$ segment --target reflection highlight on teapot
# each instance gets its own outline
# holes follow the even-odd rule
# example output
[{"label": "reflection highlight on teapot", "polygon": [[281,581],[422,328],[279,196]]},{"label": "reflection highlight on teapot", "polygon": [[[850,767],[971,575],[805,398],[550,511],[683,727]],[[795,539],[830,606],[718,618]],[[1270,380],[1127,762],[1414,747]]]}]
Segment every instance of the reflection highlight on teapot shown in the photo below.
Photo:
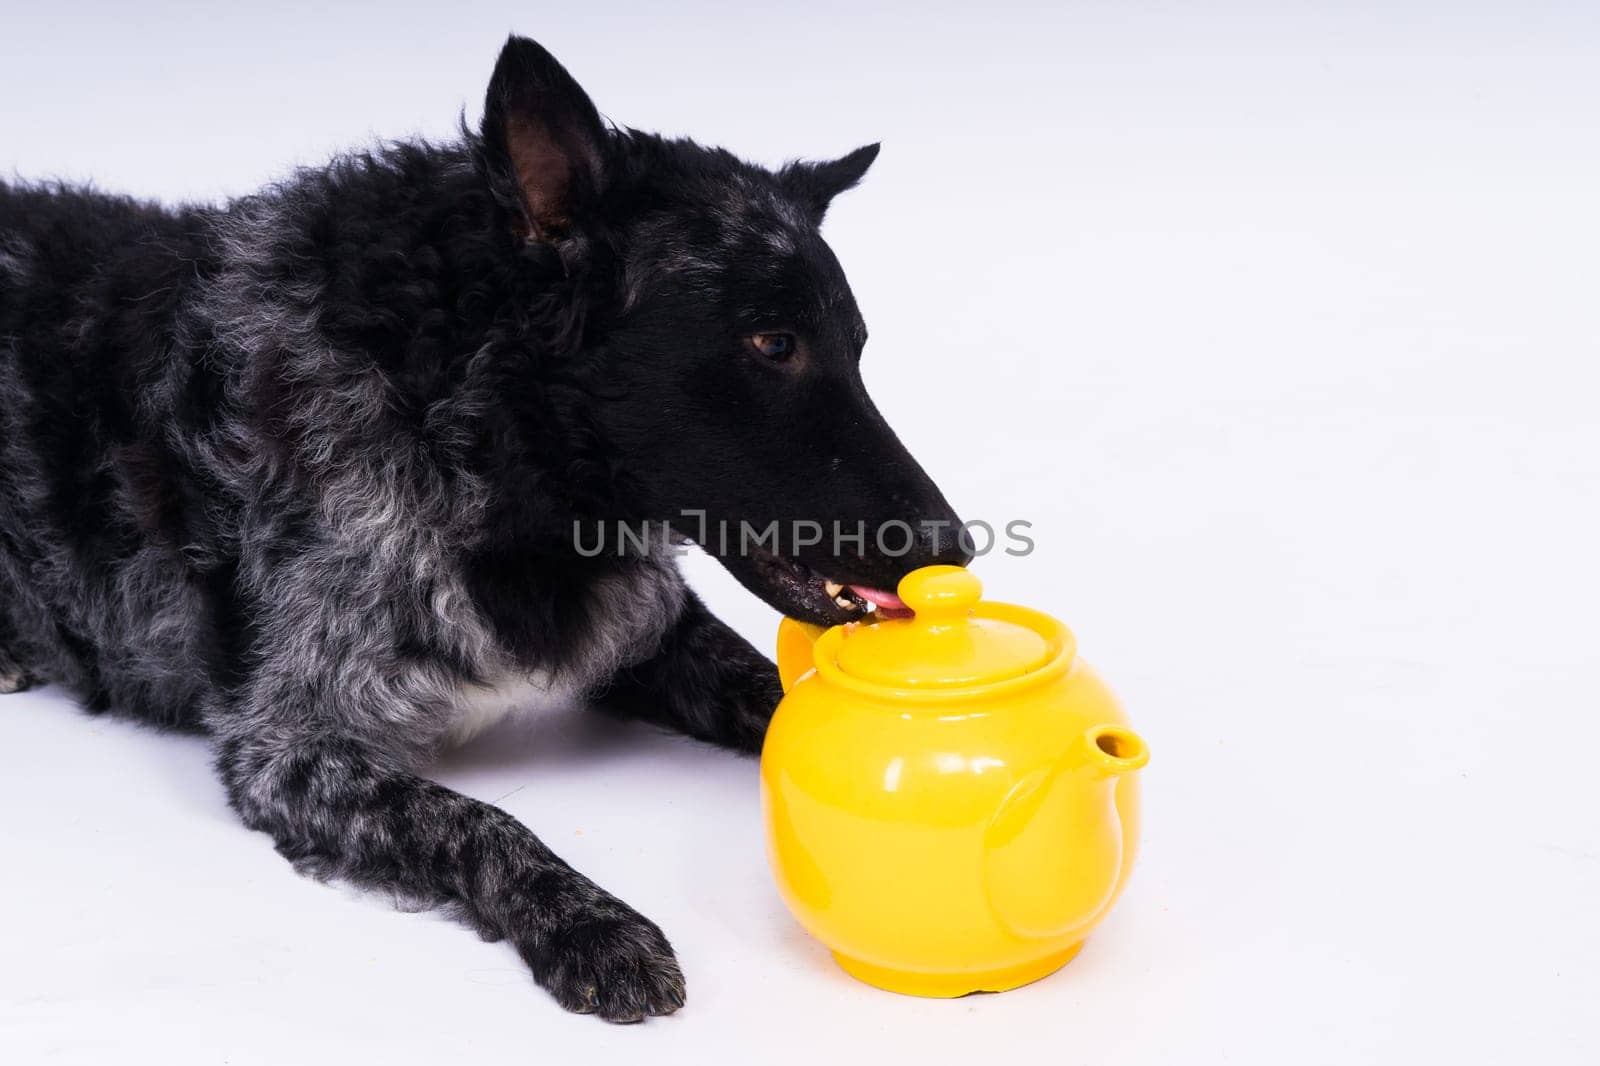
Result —
[{"label": "reflection highlight on teapot", "polygon": [[[935,753],[928,757],[932,767],[940,774],[981,774],[987,771],[1006,768],[1005,760],[989,756],[965,756],[958,753]],[[885,767],[882,787],[885,792],[897,792],[906,765],[904,757],[895,757]]]}]

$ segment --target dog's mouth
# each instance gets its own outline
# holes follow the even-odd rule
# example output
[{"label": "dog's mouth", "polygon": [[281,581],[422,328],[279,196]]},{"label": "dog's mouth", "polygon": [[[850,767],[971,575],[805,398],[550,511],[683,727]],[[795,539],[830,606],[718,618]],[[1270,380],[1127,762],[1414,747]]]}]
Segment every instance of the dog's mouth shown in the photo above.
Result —
[{"label": "dog's mouth", "polygon": [[869,618],[886,620],[911,616],[913,612],[894,592],[860,583],[839,581],[797,560],[762,551],[754,551],[744,560],[754,572],[754,580],[730,566],[749,588],[786,615],[805,621],[826,625],[836,625]]},{"label": "dog's mouth", "polygon": [[846,585],[824,578],[823,587],[825,594],[831,597],[838,607],[862,613],[876,613],[880,619],[908,617],[913,613],[896,593],[860,585]]}]

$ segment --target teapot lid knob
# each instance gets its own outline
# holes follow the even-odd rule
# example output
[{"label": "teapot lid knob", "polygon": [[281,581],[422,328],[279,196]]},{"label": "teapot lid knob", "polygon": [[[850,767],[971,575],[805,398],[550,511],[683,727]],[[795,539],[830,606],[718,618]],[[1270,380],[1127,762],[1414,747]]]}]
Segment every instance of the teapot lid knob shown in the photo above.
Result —
[{"label": "teapot lid knob", "polygon": [[935,624],[955,622],[965,617],[982,597],[982,585],[979,579],[965,568],[949,565],[937,565],[920,568],[901,578],[897,591],[900,598],[915,614],[918,621]]},{"label": "teapot lid knob", "polygon": [[1004,604],[981,603],[983,588],[979,579],[960,566],[942,565],[918,568],[901,579],[897,590],[900,600],[915,614],[908,619],[901,613],[866,624],[839,627],[818,638],[815,657],[819,670],[834,666],[845,677],[902,692],[917,690],[960,690],[1021,677],[1042,668],[1065,652],[1064,663],[1071,663],[1070,636],[1062,626],[1034,612]]}]

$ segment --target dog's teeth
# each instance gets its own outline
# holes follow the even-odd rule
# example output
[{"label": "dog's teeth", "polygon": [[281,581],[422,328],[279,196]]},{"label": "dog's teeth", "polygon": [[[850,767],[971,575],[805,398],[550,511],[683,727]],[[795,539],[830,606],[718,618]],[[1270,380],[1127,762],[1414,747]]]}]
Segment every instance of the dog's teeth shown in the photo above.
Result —
[{"label": "dog's teeth", "polygon": [[839,595],[834,598],[834,602],[840,607],[848,609],[857,606],[849,598],[843,595]]},{"label": "dog's teeth", "polygon": [[836,600],[840,599],[843,591],[843,584],[829,580],[825,580],[824,587],[827,595]]}]

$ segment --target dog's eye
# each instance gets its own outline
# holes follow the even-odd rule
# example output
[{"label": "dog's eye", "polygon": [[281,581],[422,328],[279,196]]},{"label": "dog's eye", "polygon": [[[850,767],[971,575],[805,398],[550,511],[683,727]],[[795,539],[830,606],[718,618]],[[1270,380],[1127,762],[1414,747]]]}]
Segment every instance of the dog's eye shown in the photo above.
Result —
[{"label": "dog's eye", "polygon": [[750,346],[759,354],[766,358],[780,362],[792,356],[795,346],[795,338],[792,334],[780,332],[764,332],[751,335],[748,339]]}]

